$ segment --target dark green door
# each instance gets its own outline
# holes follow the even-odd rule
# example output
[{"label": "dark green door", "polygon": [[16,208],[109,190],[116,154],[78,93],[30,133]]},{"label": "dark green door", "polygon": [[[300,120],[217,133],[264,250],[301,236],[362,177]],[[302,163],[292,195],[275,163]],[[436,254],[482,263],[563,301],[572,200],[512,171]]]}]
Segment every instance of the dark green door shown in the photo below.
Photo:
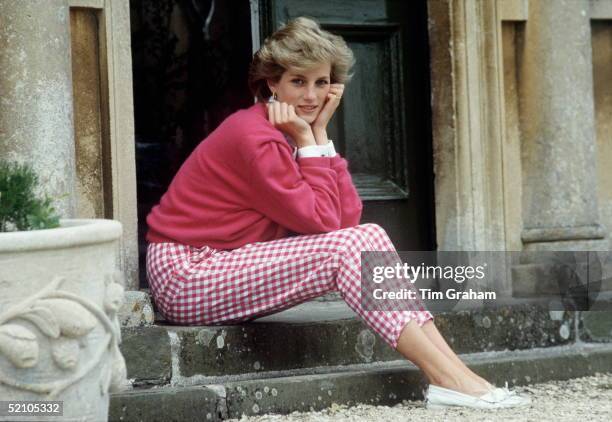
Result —
[{"label": "dark green door", "polygon": [[288,20],[298,16],[307,16],[317,19],[325,29],[343,36],[355,54],[357,63],[354,69],[354,77],[344,92],[343,101],[328,131],[342,155],[348,159],[355,183],[364,202],[363,223],[374,222],[385,228],[399,250],[432,250],[436,248],[434,228],[433,185],[429,93],[429,81],[426,0],[394,1],[372,0],[259,0],[260,34],[262,39]]}]

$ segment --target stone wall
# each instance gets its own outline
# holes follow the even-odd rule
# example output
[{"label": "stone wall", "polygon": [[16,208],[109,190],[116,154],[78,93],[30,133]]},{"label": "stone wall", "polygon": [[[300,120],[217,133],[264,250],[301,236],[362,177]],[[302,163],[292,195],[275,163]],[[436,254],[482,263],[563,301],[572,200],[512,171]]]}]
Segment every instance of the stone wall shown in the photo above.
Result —
[{"label": "stone wall", "polygon": [[76,217],[74,137],[72,122],[73,115],[68,8],[63,0],[50,0],[43,5],[30,1],[8,0],[0,2],[0,157],[11,161],[26,162],[32,165],[40,177],[40,186],[53,198],[57,208],[63,217]]},{"label": "stone wall", "polygon": [[110,218],[122,222],[123,234],[116,253],[118,265],[126,275],[128,287],[138,286],[138,263],[136,205],[136,183],[134,150],[129,3],[122,0],[58,0],[40,1],[7,0],[0,2],[0,154],[5,159],[31,163],[40,176],[40,187],[53,197],[57,209],[63,218],[86,217]]}]

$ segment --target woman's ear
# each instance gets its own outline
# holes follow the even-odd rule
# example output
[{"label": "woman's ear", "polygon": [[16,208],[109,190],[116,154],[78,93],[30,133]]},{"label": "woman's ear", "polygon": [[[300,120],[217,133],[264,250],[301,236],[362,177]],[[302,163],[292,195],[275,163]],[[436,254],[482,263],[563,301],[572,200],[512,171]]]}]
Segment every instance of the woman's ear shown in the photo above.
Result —
[{"label": "woman's ear", "polygon": [[269,80],[266,80],[268,88],[272,94],[274,94],[277,84],[277,82],[272,81],[274,80],[267,79]]}]

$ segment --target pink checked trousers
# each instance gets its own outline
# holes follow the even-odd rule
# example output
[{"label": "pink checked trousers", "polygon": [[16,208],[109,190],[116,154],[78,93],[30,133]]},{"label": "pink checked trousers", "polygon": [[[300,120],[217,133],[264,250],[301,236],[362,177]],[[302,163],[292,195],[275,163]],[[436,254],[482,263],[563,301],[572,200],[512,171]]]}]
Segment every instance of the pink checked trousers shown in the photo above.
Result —
[{"label": "pink checked trousers", "polygon": [[232,250],[219,250],[208,247],[199,248],[172,243],[150,243],[147,252],[147,274],[153,298],[162,314],[172,323],[188,325],[214,325],[239,323],[286,309],[331,291],[338,291],[351,309],[355,312],[394,349],[404,326],[413,319],[421,326],[433,317],[420,300],[411,302],[407,311],[370,311],[362,309],[360,288],[361,268],[361,251],[396,251],[385,230],[374,224],[363,224],[358,226],[321,234],[289,237],[267,242],[257,242]]}]

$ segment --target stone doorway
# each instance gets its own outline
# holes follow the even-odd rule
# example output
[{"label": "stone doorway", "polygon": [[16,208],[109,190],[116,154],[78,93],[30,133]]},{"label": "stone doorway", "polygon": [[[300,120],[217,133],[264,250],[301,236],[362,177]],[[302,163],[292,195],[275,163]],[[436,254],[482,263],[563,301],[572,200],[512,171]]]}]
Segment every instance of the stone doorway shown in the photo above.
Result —
[{"label": "stone doorway", "polygon": [[[233,2],[208,0],[130,0],[133,71],[137,190],[140,287],[146,288],[145,253],[146,215],[158,201],[182,163],[195,147],[231,113],[252,104],[253,99],[247,88],[248,68],[253,50],[279,23],[274,19],[285,20],[290,16],[282,16],[275,11],[282,9],[282,2],[238,0]],[[420,2],[409,7],[400,1],[392,1],[389,8],[379,1],[372,1],[377,13],[388,13],[385,21],[375,26],[358,22],[357,13],[339,16],[316,16],[311,9],[301,9],[304,15],[317,17],[325,28],[345,36],[371,64],[380,58],[377,73],[383,80],[390,75],[395,83],[385,87],[385,95],[393,100],[390,108],[395,111],[395,123],[388,123],[390,115],[381,120],[382,136],[388,138],[383,147],[394,151],[396,162],[392,167],[391,180],[402,186],[405,196],[399,197],[377,194],[381,189],[366,189],[371,183],[363,183],[367,207],[362,222],[376,222],[387,229],[399,250],[436,250],[434,219],[433,172],[431,141],[431,123],[427,15],[426,3]],[[352,154],[339,136],[340,151],[357,165],[355,147]],[[387,160],[381,159],[381,168],[387,169]],[[376,98],[383,102],[381,108],[386,110],[383,95]]]},{"label": "stone doorway", "polygon": [[132,46],[138,209],[138,223],[140,287],[147,287],[145,268],[145,251],[146,217],[150,210],[158,201],[182,163],[195,147],[230,114],[241,108],[248,107],[253,101],[247,86],[247,72],[252,53],[250,4],[248,0],[224,1],[202,0],[130,0]]}]

